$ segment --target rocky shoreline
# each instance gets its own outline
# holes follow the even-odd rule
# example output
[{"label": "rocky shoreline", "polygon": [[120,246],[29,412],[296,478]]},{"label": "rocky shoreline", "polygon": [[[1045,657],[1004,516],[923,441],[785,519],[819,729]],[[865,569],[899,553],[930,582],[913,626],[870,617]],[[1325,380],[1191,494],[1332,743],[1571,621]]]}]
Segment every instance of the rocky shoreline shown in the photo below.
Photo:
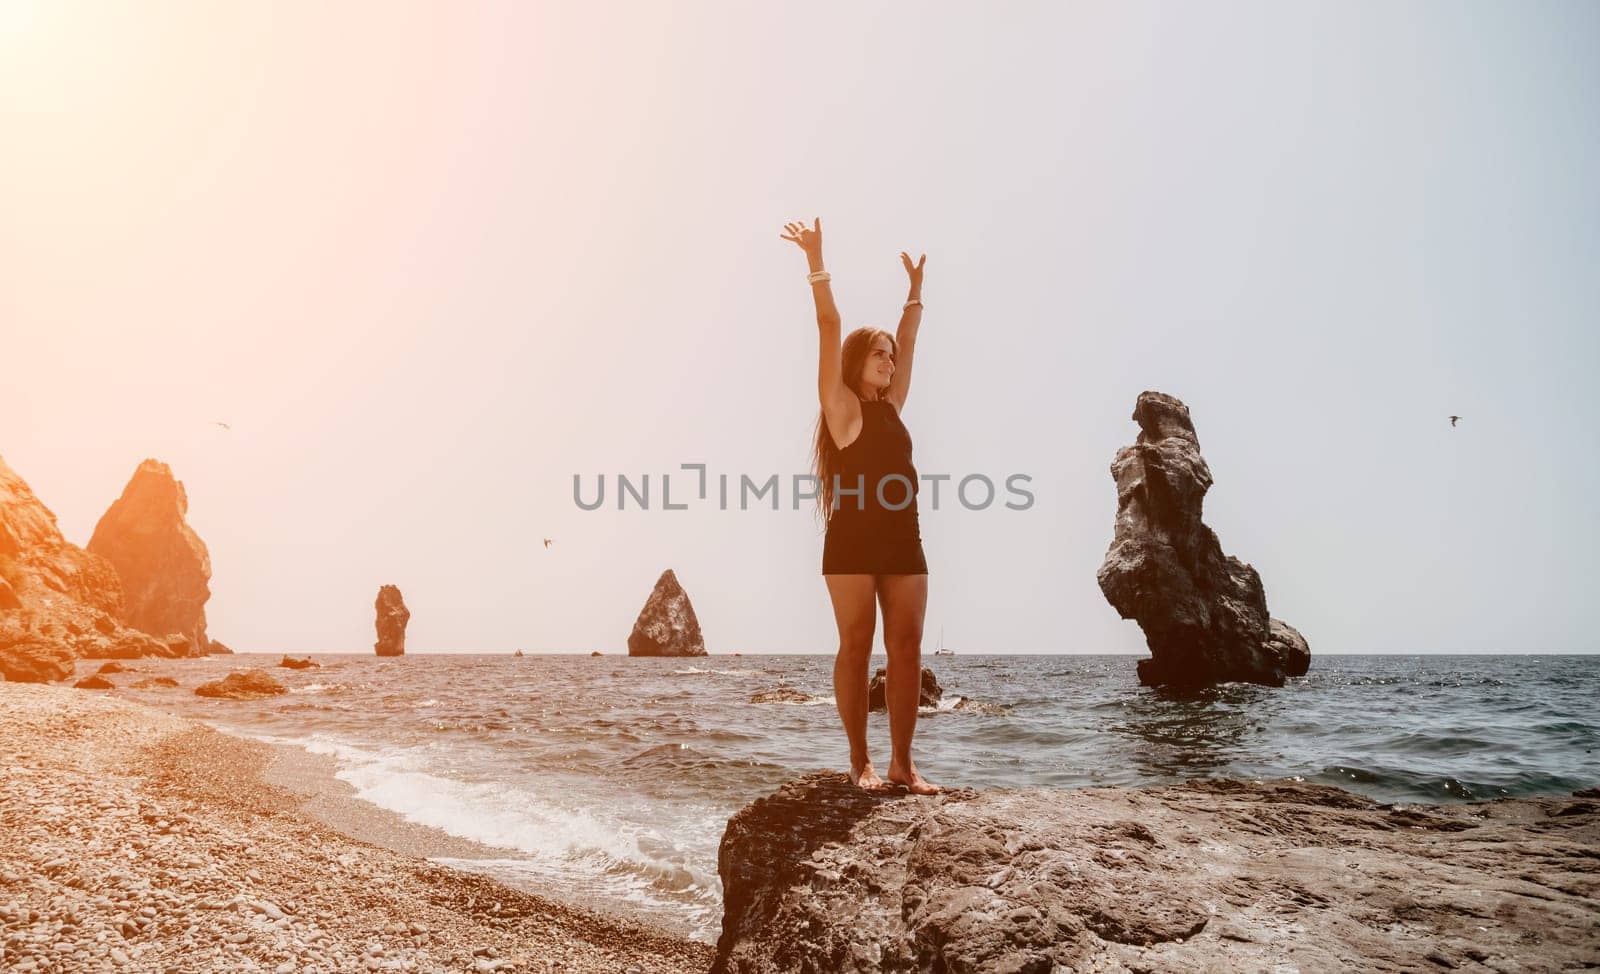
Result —
[{"label": "rocky shoreline", "polygon": [[1337,788],[1296,782],[1199,779],[1179,785],[1132,788],[953,790],[935,798],[865,795],[835,771],[797,777],[732,817],[718,853],[725,903],[716,974],[888,971],[1035,974],[1078,972],[1563,971],[1600,968],[1600,793],[1591,788],[1568,798],[1509,799],[1454,805],[1387,804]]},{"label": "rocky shoreline", "polygon": [[239,971],[300,972],[361,970],[563,972],[705,972],[712,960],[710,947],[633,920],[574,907],[352,837],[302,809],[307,797],[270,780],[271,749],[138,704],[68,688],[0,683],[0,968],[9,971]]}]

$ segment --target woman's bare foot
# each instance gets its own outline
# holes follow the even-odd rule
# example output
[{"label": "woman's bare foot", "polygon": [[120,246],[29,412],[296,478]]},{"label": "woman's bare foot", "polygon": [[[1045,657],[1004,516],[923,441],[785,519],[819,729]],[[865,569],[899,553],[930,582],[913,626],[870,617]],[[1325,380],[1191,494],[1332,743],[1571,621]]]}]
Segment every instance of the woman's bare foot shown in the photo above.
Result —
[{"label": "woman's bare foot", "polygon": [[881,791],[886,788],[883,779],[875,772],[870,759],[863,762],[859,767],[853,764],[849,776],[850,782],[865,791]]},{"label": "woman's bare foot", "polygon": [[891,762],[887,777],[888,782],[906,787],[914,794],[921,795],[935,795],[941,792],[940,786],[935,785],[923,778],[916,770],[914,764],[904,766]]}]

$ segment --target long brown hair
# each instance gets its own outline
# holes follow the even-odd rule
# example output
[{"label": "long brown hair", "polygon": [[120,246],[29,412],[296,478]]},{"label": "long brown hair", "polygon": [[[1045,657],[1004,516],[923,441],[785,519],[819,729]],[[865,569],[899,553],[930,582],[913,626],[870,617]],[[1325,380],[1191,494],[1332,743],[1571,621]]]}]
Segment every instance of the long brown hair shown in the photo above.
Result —
[{"label": "long brown hair", "polygon": [[[813,471],[819,481],[818,509],[825,527],[831,518],[833,511],[833,479],[839,468],[839,449],[828,429],[825,414],[819,409],[814,439],[812,461]],[[882,336],[889,340],[892,355],[897,356],[897,343],[894,336],[884,330],[865,326],[853,331],[844,338],[841,347],[841,380],[852,395],[860,396],[859,386],[866,362],[876,338]]]}]

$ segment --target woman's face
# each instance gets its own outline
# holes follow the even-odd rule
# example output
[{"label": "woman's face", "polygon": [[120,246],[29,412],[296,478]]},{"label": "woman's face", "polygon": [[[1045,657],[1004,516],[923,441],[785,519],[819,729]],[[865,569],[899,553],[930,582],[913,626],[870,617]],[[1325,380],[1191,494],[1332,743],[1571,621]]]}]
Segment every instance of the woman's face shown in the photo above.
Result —
[{"label": "woman's face", "polygon": [[880,335],[874,337],[862,374],[862,383],[865,388],[883,390],[889,386],[893,376],[895,365],[892,342],[888,337]]}]

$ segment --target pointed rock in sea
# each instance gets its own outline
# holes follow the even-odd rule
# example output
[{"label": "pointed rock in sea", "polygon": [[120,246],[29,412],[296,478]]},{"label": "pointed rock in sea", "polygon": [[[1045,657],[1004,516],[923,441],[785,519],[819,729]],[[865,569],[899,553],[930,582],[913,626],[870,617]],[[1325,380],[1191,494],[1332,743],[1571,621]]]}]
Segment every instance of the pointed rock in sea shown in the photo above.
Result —
[{"label": "pointed rock in sea", "polygon": [[708,656],[698,621],[691,603],[672,569],[667,569],[660,576],[636,620],[628,640],[628,656]]},{"label": "pointed rock in sea", "polygon": [[1223,553],[1217,536],[1202,520],[1202,503],[1213,481],[1187,408],[1179,399],[1159,392],[1140,393],[1132,417],[1141,428],[1135,443],[1120,449],[1110,468],[1118,490],[1114,538],[1096,575],[1102,592],[1121,617],[1138,621],[1153,657],[1136,664],[1141,685],[1201,686],[1233,681],[1282,686],[1287,676],[1304,676],[1311,660],[1307,642],[1292,626],[1269,616],[1262,580],[1253,567]]}]

